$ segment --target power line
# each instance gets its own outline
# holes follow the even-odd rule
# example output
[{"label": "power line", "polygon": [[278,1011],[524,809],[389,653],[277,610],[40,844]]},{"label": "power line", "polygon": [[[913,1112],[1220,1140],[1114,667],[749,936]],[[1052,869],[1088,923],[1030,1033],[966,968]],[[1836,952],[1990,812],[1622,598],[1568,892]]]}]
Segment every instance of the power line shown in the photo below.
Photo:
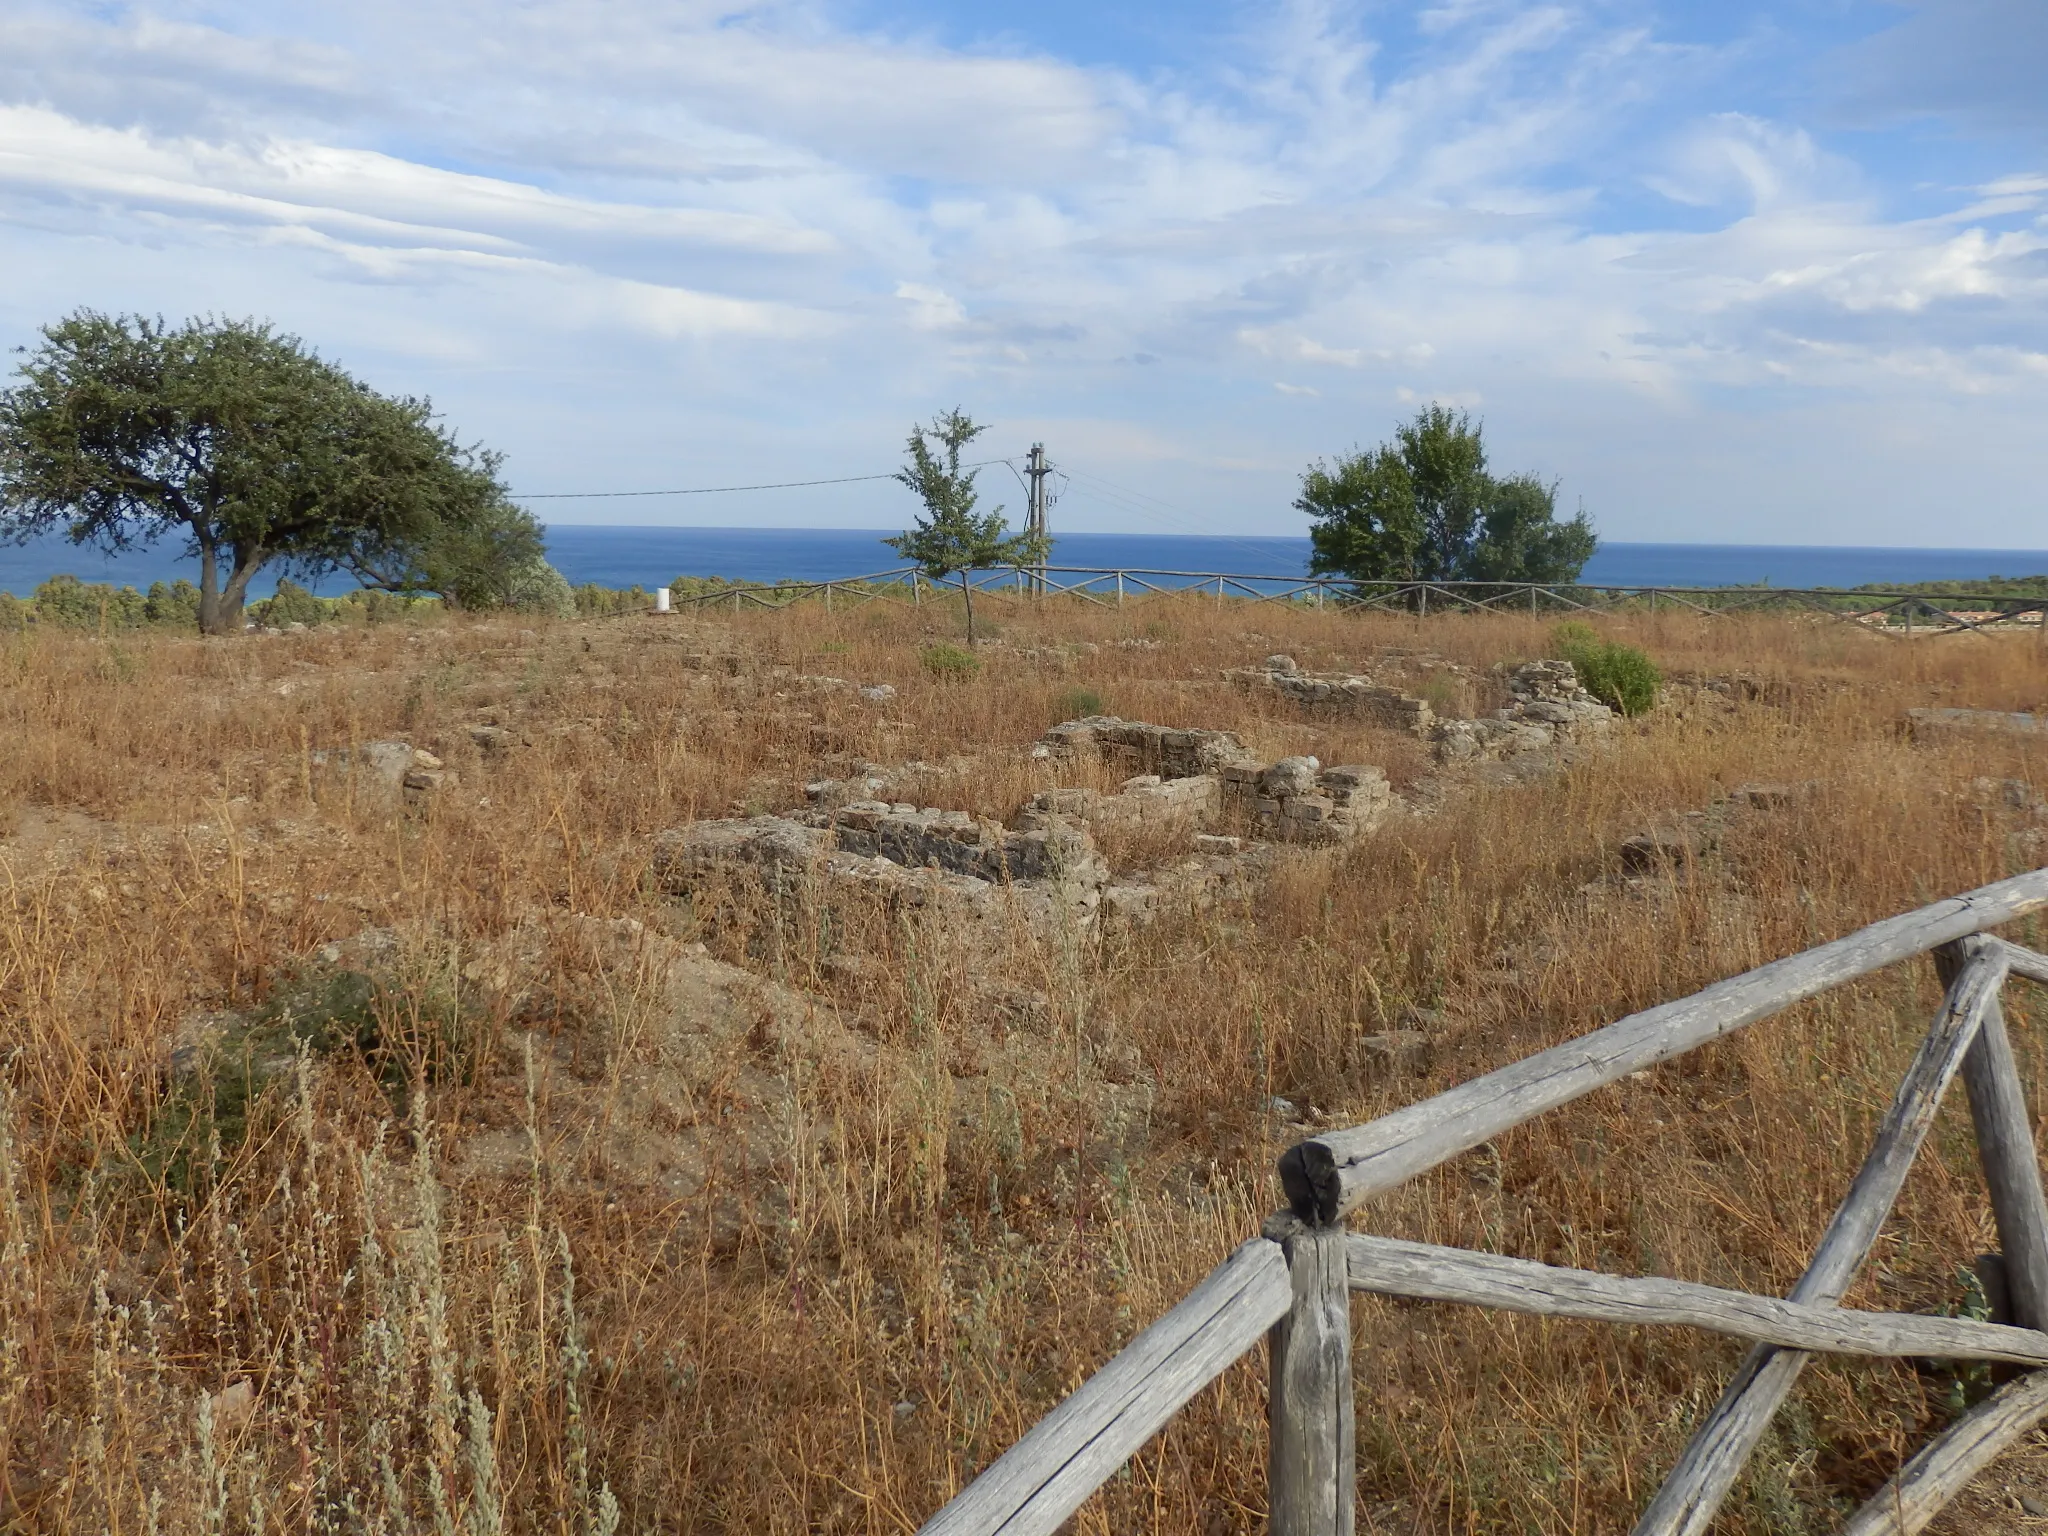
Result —
[{"label": "power line", "polygon": [[[515,493],[515,500],[550,499],[604,499],[712,494],[832,485],[898,478],[899,472],[884,473],[803,481],[730,486],[658,490],[549,493]],[[1002,459],[993,459],[968,465],[962,468],[978,468],[1010,461]]]}]

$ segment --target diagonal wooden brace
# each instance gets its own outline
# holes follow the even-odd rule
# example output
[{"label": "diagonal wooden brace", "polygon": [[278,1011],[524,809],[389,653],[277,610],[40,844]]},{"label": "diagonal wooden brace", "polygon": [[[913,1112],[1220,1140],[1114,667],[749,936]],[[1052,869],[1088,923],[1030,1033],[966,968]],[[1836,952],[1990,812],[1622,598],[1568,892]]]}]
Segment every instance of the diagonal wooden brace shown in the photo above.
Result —
[{"label": "diagonal wooden brace", "polygon": [[[1996,1001],[2008,968],[2002,949],[1990,940],[1964,940],[1964,963],[1902,1083],[1845,1201],[1838,1209],[1809,1267],[1789,1299],[1811,1305],[1833,1305],[1846,1293],[1887,1218],[1947,1089]],[[1702,1536],[1809,1358],[1806,1352],[1764,1345],[1752,1351],[1635,1527],[1634,1536]]]},{"label": "diagonal wooden brace", "polygon": [[[1991,999],[1978,1035],[1964,1059],[1963,1072],[1991,1205],[1999,1235],[2013,1320],[2028,1328],[2041,1328],[2048,1320],[2048,1201],[2044,1196],[2040,1164],[2019,1073],[1999,999]],[[1943,982],[1952,983],[1975,955],[1994,950],[2010,964],[2020,951],[1995,939],[1981,938],[1945,945],[1934,953]]]}]

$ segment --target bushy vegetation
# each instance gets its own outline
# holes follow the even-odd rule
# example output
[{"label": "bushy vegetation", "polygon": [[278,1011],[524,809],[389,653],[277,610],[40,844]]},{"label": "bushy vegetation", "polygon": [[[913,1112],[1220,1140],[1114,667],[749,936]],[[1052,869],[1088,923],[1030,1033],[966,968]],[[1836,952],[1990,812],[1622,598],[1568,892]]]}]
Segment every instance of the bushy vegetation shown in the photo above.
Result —
[{"label": "bushy vegetation", "polygon": [[1582,684],[1595,698],[1628,716],[1642,715],[1655,706],[1663,679],[1660,670],[1643,649],[1617,640],[1604,639],[1593,627],[1577,620],[1558,625],[1553,634],[1554,647],[1559,658],[1572,662]]},{"label": "bushy vegetation", "polygon": [[925,646],[919,654],[924,670],[936,679],[962,681],[973,677],[981,671],[981,660],[974,651],[942,641]]},{"label": "bushy vegetation", "polygon": [[624,589],[610,589],[592,582],[574,587],[572,595],[575,615],[586,618],[605,617],[634,612],[644,612],[653,605],[645,589],[637,585]]},{"label": "bushy vegetation", "polygon": [[[189,580],[153,583],[145,595],[132,586],[84,582],[73,576],[60,574],[40,584],[28,600],[0,591],[0,630],[22,630],[34,624],[76,630],[190,629],[195,624],[200,592]],[[295,623],[310,628],[327,622],[381,623],[440,609],[439,600],[359,588],[331,598],[315,595],[288,579],[281,579],[273,596],[252,602],[244,612],[248,623],[278,630]]]},{"label": "bushy vegetation", "polygon": [[1489,471],[1482,426],[1463,413],[1433,403],[1396,429],[1395,440],[1310,466],[1294,508],[1311,519],[1312,572],[1374,581],[1397,580],[1565,583],[1576,579],[1598,544],[1585,513],[1563,520],[1556,511],[1557,486],[1531,474],[1496,476]]}]

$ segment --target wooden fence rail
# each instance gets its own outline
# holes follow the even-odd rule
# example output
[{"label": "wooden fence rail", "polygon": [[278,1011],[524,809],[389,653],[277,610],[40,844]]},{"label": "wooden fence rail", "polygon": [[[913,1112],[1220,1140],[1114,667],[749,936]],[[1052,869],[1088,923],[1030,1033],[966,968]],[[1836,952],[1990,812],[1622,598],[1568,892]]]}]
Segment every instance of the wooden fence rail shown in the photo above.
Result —
[{"label": "wooden fence rail", "polygon": [[846,578],[726,587],[674,596],[669,613],[689,608],[782,609],[816,598],[827,606],[893,601],[917,605],[930,596],[972,588],[974,594],[1024,603],[1059,597],[1106,607],[1123,607],[1129,598],[1189,594],[1254,602],[1308,603],[1421,614],[1518,610],[1563,614],[1599,612],[1634,606],[1657,610],[1660,605],[1717,617],[1766,609],[1812,611],[1888,635],[1895,619],[1905,635],[1980,632],[1999,622],[2038,628],[2048,642],[2048,599],[2003,593],[1862,591],[1752,587],[1705,588],[1635,584],[1356,580],[1337,576],[1306,576],[1046,565],[962,572],[941,585],[911,566]]},{"label": "wooden fence rail", "polygon": [[[1851,1536],[1911,1536],[1997,1455],[2048,1417],[2048,1199],[1999,998],[2009,975],[2048,984],[2048,959],[1986,931],[2048,907],[2048,868],[1927,906],[1623,1019],[1360,1127],[1326,1133],[1289,1148],[1279,1167],[1289,1206],[976,1478],[922,1528],[928,1536],[1048,1536],[1197,1392],[1265,1337],[1270,1351],[1268,1507],[1274,1536],[1352,1536],[1356,1470],[1349,1293],[1359,1291],[1622,1324],[1691,1326],[1751,1340],[1755,1346],[1637,1523],[1635,1536],[1696,1536],[1705,1531],[1809,1358],[1817,1353],[1990,1361],[2032,1367],[1923,1448],[1844,1527]],[[1806,1273],[1785,1299],[1656,1277],[1625,1277],[1348,1231],[1345,1219],[1364,1202],[1536,1116],[1842,984],[1931,951],[1946,989],[1943,1001]],[[1889,1214],[1948,1087],[1963,1076],[2000,1241],[2010,1317],[1991,1322],[1850,1310],[1840,1305]]]}]

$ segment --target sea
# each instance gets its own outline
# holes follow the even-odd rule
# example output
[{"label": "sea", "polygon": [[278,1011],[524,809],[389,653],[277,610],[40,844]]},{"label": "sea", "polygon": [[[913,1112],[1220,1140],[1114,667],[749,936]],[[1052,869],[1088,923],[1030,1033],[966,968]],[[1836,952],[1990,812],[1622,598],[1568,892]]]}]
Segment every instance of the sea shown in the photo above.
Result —
[{"label": "sea", "polygon": [[[891,533],[876,530],[559,525],[547,528],[548,556],[573,584],[653,588],[684,576],[756,580],[841,580],[900,568],[903,562],[882,541]],[[2048,550],[1926,549],[1878,547],[1611,542],[1602,544],[1580,578],[1590,584],[1696,587],[1770,585],[1787,589],[1949,581],[1964,591],[1975,578],[2048,575]],[[1220,574],[1284,579],[1306,575],[1311,546],[1305,537],[1074,533],[1055,538],[1053,565],[1172,573],[1155,585],[1189,584],[1205,575]],[[197,579],[197,564],[171,542],[110,558],[72,545],[60,536],[0,548],[0,590],[24,596],[55,574],[146,589],[154,580]],[[332,595],[354,584],[332,574],[313,586]],[[252,588],[253,597],[273,591],[277,573],[266,571]]]}]

